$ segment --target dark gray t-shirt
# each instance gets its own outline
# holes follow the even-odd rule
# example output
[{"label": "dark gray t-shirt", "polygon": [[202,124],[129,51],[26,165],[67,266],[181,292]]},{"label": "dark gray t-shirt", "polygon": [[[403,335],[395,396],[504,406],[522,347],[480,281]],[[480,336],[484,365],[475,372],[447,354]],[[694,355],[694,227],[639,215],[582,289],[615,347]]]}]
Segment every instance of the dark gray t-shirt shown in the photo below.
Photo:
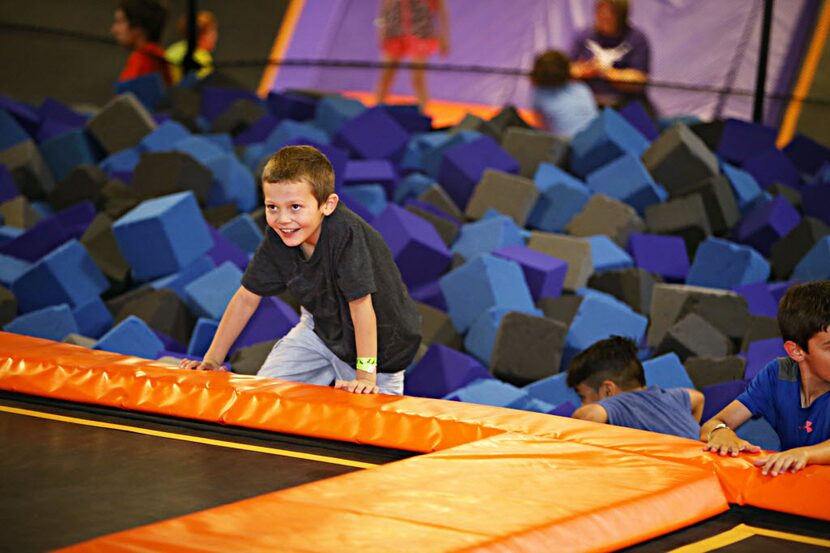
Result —
[{"label": "dark gray t-shirt", "polygon": [[334,354],[353,367],[356,359],[355,337],[348,302],[370,294],[377,319],[378,349],[378,371],[388,373],[403,370],[411,363],[420,343],[421,321],[414,303],[409,296],[393,258],[382,236],[360,217],[340,203],[331,215],[324,218],[319,239],[311,259],[305,259],[300,247],[287,247],[273,229],[266,228],[266,235],[257,249],[242,278],[242,285],[252,293],[263,296],[277,295],[287,289],[314,317],[314,331]]}]

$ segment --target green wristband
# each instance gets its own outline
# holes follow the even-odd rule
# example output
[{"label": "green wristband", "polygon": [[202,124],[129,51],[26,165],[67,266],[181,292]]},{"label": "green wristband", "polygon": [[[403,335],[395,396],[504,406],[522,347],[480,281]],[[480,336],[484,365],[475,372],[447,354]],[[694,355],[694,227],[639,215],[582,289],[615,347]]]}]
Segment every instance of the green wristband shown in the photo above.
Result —
[{"label": "green wristband", "polygon": [[358,357],[356,361],[356,369],[359,370],[370,373],[375,373],[377,370],[377,357]]}]

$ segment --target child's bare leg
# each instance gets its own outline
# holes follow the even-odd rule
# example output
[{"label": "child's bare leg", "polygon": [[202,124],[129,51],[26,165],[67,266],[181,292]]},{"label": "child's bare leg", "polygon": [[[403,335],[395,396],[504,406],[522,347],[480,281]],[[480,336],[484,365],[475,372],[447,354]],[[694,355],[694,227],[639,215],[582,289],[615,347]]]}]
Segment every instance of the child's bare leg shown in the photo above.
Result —
[{"label": "child's bare leg", "polygon": [[418,105],[421,111],[425,111],[428,100],[428,94],[426,84],[425,70],[424,66],[425,62],[425,58],[413,58],[413,66],[411,71],[412,85],[415,92]]},{"label": "child's bare leg", "polygon": [[398,60],[397,60],[385,55],[383,58],[384,66],[381,70],[377,85],[376,96],[376,103],[382,103],[385,101],[392,84],[394,80],[398,65]]}]

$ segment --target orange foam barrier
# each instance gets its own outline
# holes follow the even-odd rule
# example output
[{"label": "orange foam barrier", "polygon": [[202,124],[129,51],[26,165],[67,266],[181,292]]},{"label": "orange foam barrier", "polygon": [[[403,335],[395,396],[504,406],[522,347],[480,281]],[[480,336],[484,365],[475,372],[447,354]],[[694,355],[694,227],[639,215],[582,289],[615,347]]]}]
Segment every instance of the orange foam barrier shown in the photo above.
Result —
[{"label": "orange foam barrier", "polygon": [[652,538],[720,513],[732,502],[830,520],[830,509],[821,491],[830,489],[830,467],[811,466],[795,475],[763,476],[747,457],[723,458],[704,452],[697,441],[529,412],[413,397],[355,395],[329,388],[218,372],[184,372],[161,363],[0,332],[0,389],[62,399],[288,433],[418,451],[427,455],[291,489],[86,542],[82,548],[176,550],[183,544],[206,550],[223,550],[243,543],[246,549],[292,549],[317,550],[413,548],[421,550],[478,549],[494,550],[557,543],[556,549],[590,551],[609,550]]}]

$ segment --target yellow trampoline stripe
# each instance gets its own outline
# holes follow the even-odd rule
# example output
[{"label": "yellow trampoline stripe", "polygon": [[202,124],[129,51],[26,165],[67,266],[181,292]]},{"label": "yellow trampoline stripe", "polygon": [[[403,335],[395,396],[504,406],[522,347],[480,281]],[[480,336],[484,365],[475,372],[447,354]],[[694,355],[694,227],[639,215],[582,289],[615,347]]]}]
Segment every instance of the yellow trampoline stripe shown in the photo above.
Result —
[{"label": "yellow trampoline stripe", "polygon": [[757,535],[830,548],[830,540],[826,540],[789,533],[758,528],[750,526],[744,524],[740,524],[729,530],[715,536],[678,548],[671,550],[674,553],[704,553],[718,549]]},{"label": "yellow trampoline stripe", "polygon": [[[283,58],[293,35],[299,18],[304,6],[305,0],[290,0],[283,19],[274,41],[269,57],[269,61],[280,60]],[[264,70],[257,92],[259,96],[264,98],[270,90],[276,78],[279,68],[277,64],[269,63]]]},{"label": "yellow trampoline stripe", "polygon": [[229,448],[269,454],[359,468],[372,468],[379,465],[368,463],[320,455],[296,452],[287,450],[257,446],[194,436],[154,430],[124,425],[64,416],[60,415],[5,406],[0,405],[0,412],[4,412],[33,417],[81,425],[123,431],[164,438]]},{"label": "yellow trampoline stripe", "polygon": [[830,1],[825,1],[806,57],[799,76],[792,98],[789,103],[782,122],[777,140],[777,147],[782,148],[788,144],[794,135],[801,111],[803,100],[807,97],[817,70],[827,36],[830,29]]}]

